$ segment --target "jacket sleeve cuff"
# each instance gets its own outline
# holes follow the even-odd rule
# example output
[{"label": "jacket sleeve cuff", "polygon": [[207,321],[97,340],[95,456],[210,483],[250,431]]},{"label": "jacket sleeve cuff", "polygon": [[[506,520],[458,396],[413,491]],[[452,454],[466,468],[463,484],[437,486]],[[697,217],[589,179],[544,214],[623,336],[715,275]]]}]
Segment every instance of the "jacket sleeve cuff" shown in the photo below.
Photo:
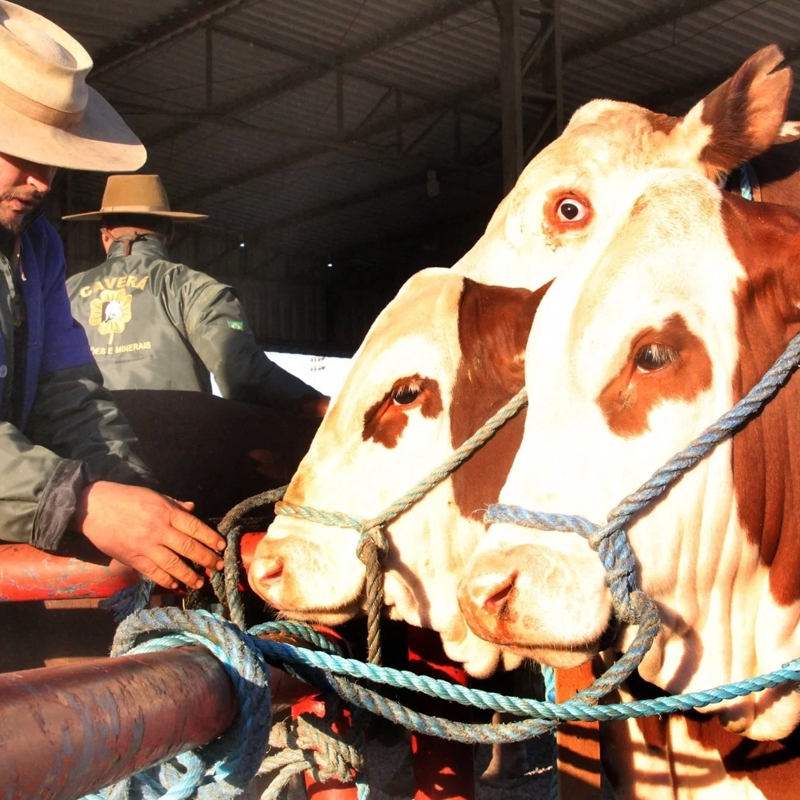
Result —
[{"label": "jacket sleeve cuff", "polygon": [[79,461],[65,459],[59,463],[44,489],[40,498],[34,518],[31,545],[45,551],[56,552],[60,546],[83,493],[89,482],[84,463]]}]

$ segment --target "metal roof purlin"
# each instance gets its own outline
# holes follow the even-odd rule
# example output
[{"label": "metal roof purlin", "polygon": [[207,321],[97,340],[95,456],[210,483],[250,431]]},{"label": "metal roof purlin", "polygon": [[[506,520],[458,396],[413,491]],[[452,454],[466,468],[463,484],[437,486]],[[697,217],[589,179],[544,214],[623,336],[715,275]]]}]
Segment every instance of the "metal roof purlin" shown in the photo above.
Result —
[{"label": "metal roof purlin", "polygon": [[[310,65],[314,64],[326,68],[326,74],[337,69],[343,74],[356,79],[364,83],[385,88],[388,92],[399,88],[404,95],[428,101],[433,99],[430,95],[396,84],[391,86],[368,75],[365,71],[351,68],[344,68],[336,62],[335,58],[308,54],[282,44],[275,43],[254,37],[226,27],[216,25],[211,28],[214,32],[260,49],[292,58]],[[493,123],[495,118],[484,112],[466,108],[464,112]],[[369,121],[367,119],[362,125]]]},{"label": "metal roof purlin", "polygon": [[[179,203],[196,203],[217,193],[256,179],[267,176],[312,159],[326,152],[332,148],[315,147],[269,161],[232,174],[226,179],[213,182],[199,188],[179,199]],[[660,13],[649,13],[591,40],[597,43],[597,50],[641,34],[698,11],[722,0],[686,0],[667,17],[667,11]],[[407,124],[441,112],[443,106],[460,107],[462,111],[466,111],[464,104],[482,99],[497,92],[500,86],[499,77],[492,77],[466,88],[458,93],[434,99],[403,115],[403,123]],[[395,128],[396,120],[390,119],[359,131],[359,139],[383,134]],[[576,47],[568,49],[564,61],[573,60],[588,54],[580,44],[581,52]],[[647,106],[664,99],[656,95],[643,101]],[[731,75],[729,70],[721,79],[713,78],[712,87]],[[690,93],[684,85],[682,97]],[[648,22],[649,28],[643,27]]]},{"label": "metal roof purlin", "polygon": [[650,31],[681,18],[720,4],[727,0],[684,0],[641,15],[619,27],[595,36],[588,37],[578,42],[565,50],[564,61],[570,61],[597,51]]},{"label": "metal roof purlin", "polygon": [[[690,81],[650,95],[640,102],[659,111],[659,107],[669,103],[692,98],[711,91],[732,76],[736,69],[741,65],[741,61],[737,61],[728,68],[713,75],[705,76],[697,80]],[[785,62],[790,62],[800,58],[800,43],[783,48]]]},{"label": "metal roof purlin", "polygon": [[[336,66],[325,64],[309,64],[247,94],[213,109],[219,114],[238,114],[246,112],[284,94],[294,91],[325,76],[337,68],[343,68],[368,56],[415,33],[452,16],[467,8],[480,4],[487,0],[442,0],[434,6],[405,20],[401,23],[342,50],[336,56]],[[145,144],[150,147],[176,137],[193,128],[193,124],[187,123],[174,126],[148,139]]]},{"label": "metal roof purlin", "polygon": [[159,20],[135,32],[124,40],[101,51],[93,58],[94,64],[91,77],[95,78],[141,55],[191,33],[200,26],[221,18],[238,10],[240,6],[252,4],[255,0],[196,0],[167,18]]}]

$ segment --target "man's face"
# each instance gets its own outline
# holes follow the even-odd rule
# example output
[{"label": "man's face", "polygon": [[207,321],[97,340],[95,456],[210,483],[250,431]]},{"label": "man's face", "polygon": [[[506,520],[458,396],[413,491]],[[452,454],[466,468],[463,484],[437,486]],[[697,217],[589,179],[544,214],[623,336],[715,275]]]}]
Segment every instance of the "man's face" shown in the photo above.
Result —
[{"label": "man's face", "polygon": [[40,205],[50,188],[55,172],[55,167],[42,165],[4,154],[0,154],[0,231],[12,236],[17,236],[23,231],[27,217]]}]

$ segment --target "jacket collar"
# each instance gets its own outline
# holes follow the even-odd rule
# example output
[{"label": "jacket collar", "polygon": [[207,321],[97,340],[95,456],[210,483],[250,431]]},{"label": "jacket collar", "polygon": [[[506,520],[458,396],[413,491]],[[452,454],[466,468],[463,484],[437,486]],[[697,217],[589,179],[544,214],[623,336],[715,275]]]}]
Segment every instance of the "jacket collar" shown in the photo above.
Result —
[{"label": "jacket collar", "polygon": [[[160,237],[148,235],[144,235],[133,242],[131,250],[131,255],[147,256],[165,260],[169,260],[169,253],[165,243]],[[107,258],[111,258],[123,255],[125,247],[125,242],[121,241],[115,241],[108,250]]]}]

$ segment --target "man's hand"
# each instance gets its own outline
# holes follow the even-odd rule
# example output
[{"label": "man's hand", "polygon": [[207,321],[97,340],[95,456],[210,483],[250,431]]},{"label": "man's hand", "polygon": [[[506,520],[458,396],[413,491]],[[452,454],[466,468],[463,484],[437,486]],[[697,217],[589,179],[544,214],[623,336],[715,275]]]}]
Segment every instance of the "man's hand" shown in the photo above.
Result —
[{"label": "man's hand", "polygon": [[133,568],[165,588],[176,589],[179,581],[191,587],[200,588],[204,580],[188,566],[183,558],[211,569],[222,570],[223,563],[218,552],[225,549],[225,539],[189,513],[195,506],[191,503],[180,503],[148,489],[103,481],[99,481],[86,488],[72,521],[72,528],[81,532],[102,552]]}]

